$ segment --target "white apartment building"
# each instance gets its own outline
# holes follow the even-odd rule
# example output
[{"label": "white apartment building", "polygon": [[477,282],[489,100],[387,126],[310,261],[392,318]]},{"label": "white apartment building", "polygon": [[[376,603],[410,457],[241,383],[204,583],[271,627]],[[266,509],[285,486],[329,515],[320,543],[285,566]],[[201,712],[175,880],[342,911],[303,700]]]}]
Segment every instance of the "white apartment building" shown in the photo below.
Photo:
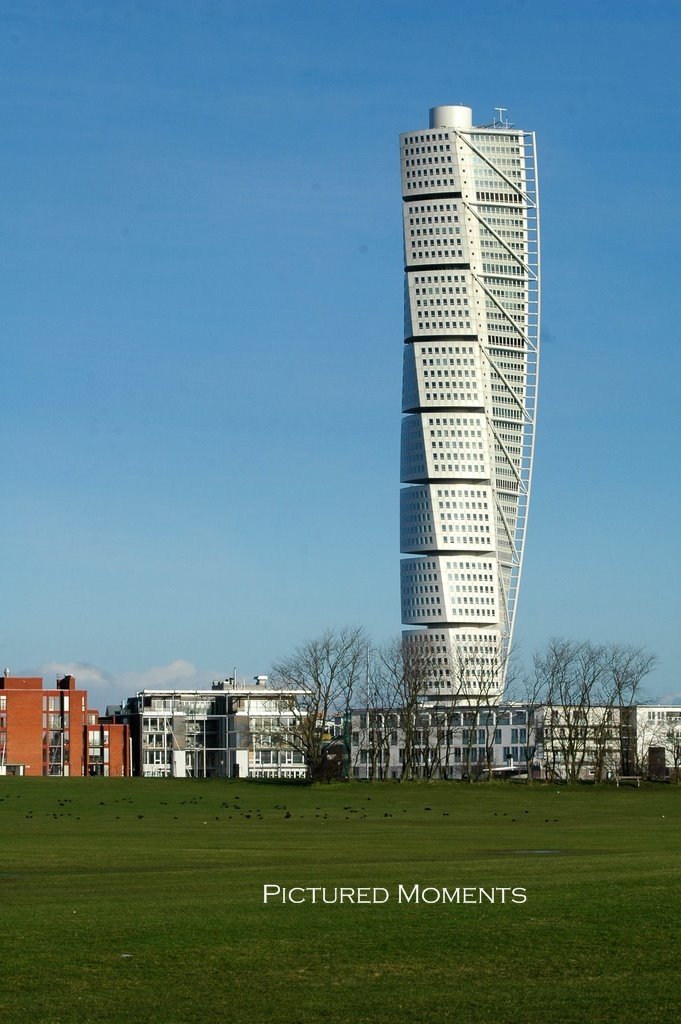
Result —
[{"label": "white apartment building", "polygon": [[630,712],[635,715],[636,755],[636,764],[639,771],[659,780],[681,778],[681,706],[638,706]]},{"label": "white apartment building", "polygon": [[296,746],[293,734],[296,728],[297,716],[294,712],[294,703],[303,691],[270,690],[260,686],[230,694],[228,723],[231,775],[236,777],[255,778],[306,778],[307,770],[304,756]]},{"label": "white apartment building", "polygon": [[410,719],[402,712],[377,709],[352,711],[350,777],[357,779],[399,779],[406,775],[413,778],[478,779],[492,774],[500,777],[528,773],[540,778],[542,753],[537,744],[536,710],[521,704],[456,705],[423,703]]},{"label": "white apartment building", "polygon": [[473,705],[423,702],[410,718],[399,710],[368,709],[352,711],[350,774],[354,779],[398,779],[405,776],[414,778],[479,779],[515,776],[554,780],[604,782],[622,775],[670,782],[681,778],[681,706],[583,707],[502,703]]},{"label": "white apartment building", "polygon": [[501,695],[512,635],[527,520],[534,438],[539,347],[539,217],[534,134],[515,127],[500,115],[490,124],[474,128],[471,107],[439,106],[431,109],[429,127],[401,135],[401,154],[405,275],[405,328],[401,465],[401,552],[402,619],[407,639],[427,655],[437,692],[494,699]]},{"label": "white apartment building", "polygon": [[130,699],[118,717],[130,723],[133,749],[133,774],[146,777],[193,777],[294,778],[306,776],[306,767],[303,757],[292,744],[293,712],[299,695],[298,691],[269,689],[266,676],[258,676],[254,686],[240,685],[233,679],[214,681],[210,690],[190,689],[145,689]]}]

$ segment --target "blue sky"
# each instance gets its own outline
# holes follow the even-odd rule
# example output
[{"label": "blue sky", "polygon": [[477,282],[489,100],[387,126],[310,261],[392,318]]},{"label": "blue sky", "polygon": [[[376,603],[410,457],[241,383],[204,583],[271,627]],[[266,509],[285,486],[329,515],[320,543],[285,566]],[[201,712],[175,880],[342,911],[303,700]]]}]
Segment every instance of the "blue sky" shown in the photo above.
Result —
[{"label": "blue sky", "polygon": [[397,135],[426,125],[430,105],[465,102],[483,124],[503,105],[514,123],[538,132],[543,236],[543,350],[534,489],[515,639],[526,659],[552,635],[643,644],[660,657],[648,693],[665,698],[681,694],[678,568],[679,300],[678,193],[681,12],[677,2],[521,2],[303,2],[0,0],[0,74],[4,129],[2,267],[1,575],[0,659],[15,672],[75,672],[100,707],[146,684],[200,683],[233,672],[250,677],[329,625],[362,624],[378,642],[398,633],[398,476],[402,326],[402,261]]}]

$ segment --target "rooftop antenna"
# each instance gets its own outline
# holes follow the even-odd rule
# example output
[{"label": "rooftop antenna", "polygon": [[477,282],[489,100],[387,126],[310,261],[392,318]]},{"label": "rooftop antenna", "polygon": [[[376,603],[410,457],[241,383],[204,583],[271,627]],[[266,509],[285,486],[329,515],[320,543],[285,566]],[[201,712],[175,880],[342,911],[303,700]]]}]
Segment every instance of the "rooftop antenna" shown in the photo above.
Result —
[{"label": "rooftop antenna", "polygon": [[499,115],[497,123],[502,125],[504,124],[504,120],[502,115],[506,113],[508,108],[498,107],[494,107],[495,111],[497,111]]}]

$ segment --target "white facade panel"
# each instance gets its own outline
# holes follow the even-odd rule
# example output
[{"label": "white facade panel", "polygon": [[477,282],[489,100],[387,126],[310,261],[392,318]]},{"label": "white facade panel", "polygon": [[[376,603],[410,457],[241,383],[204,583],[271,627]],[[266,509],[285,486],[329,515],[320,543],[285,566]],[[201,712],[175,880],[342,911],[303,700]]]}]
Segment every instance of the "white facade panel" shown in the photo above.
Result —
[{"label": "white facade panel", "polygon": [[437,487],[417,486],[403,488],[401,492],[401,550],[408,554],[426,551],[448,551],[485,552],[496,551],[496,517],[493,492],[490,485],[460,484],[449,484]]},{"label": "white facade panel", "polygon": [[[431,263],[445,259],[454,261],[458,260],[467,262],[469,257],[469,248],[464,226],[464,207],[462,201],[449,198],[438,202],[429,197],[404,206],[404,233],[406,261],[410,264]],[[457,275],[450,270],[440,284],[453,283],[457,279]],[[456,296],[457,292],[443,292],[441,297]],[[434,296],[434,292],[424,294]],[[427,280],[418,284],[427,284]],[[459,274],[458,281],[463,280]]]},{"label": "white facade panel", "polygon": [[425,623],[474,624],[486,627],[499,623],[498,565],[493,555],[468,554],[460,557],[445,556],[408,558],[401,562],[402,588],[402,616],[404,624],[421,625]]},{"label": "white facade panel", "polygon": [[425,479],[434,481],[464,479],[474,481],[489,480],[491,472],[490,461],[490,444],[487,419],[482,412],[446,413],[440,414],[439,409],[436,415],[406,415],[403,420],[402,445],[402,478],[404,483],[417,482]]},{"label": "white facade panel", "polygon": [[460,190],[459,168],[454,149],[455,133],[449,128],[419,131],[403,136],[401,140],[402,160],[402,194],[420,195],[427,194],[436,194],[449,190],[456,191]]},{"label": "white facade panel", "polygon": [[485,379],[486,367],[481,364],[480,346],[473,340],[459,340],[442,343],[430,338],[427,342],[419,340],[405,346],[403,373],[403,412],[417,411],[422,408],[437,409],[458,408],[483,409],[485,405]]}]

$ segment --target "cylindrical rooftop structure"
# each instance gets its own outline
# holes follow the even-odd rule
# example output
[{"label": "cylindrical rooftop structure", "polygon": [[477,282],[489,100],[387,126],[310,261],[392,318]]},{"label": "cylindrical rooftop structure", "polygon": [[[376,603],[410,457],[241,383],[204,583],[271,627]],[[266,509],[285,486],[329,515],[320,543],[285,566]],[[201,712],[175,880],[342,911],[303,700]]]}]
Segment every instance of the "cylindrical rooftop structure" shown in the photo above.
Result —
[{"label": "cylindrical rooftop structure", "polygon": [[444,105],[434,107],[430,109],[430,128],[443,128],[468,129],[472,128],[472,108],[464,105]]}]

